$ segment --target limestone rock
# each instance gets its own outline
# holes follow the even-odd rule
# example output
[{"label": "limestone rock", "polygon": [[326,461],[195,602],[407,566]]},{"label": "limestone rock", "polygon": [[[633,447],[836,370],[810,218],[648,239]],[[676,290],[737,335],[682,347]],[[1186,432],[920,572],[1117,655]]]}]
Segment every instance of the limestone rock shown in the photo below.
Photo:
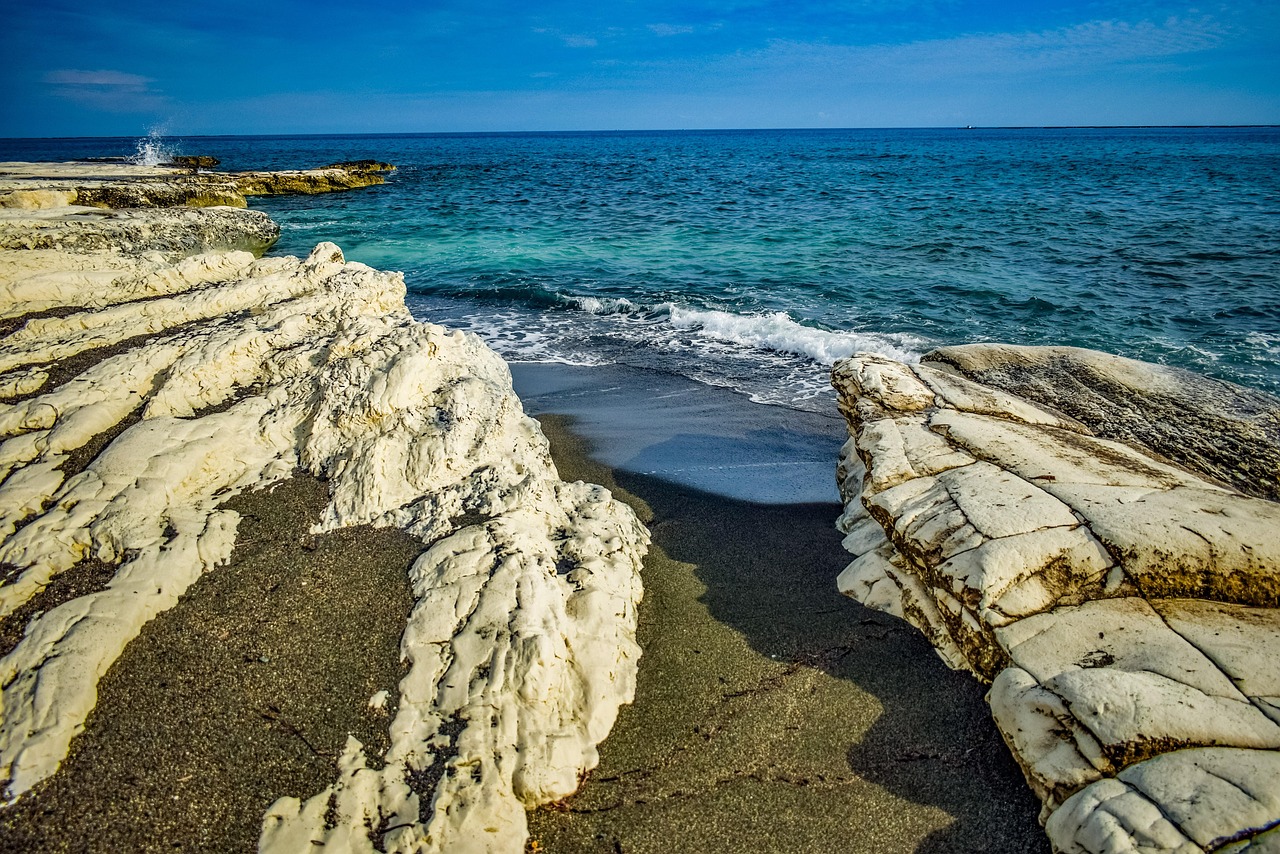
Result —
[{"label": "limestone rock", "polygon": [[[355,189],[385,183],[382,173],[394,170],[394,165],[369,160],[333,164],[312,170],[220,172],[186,170],[181,165],[147,167],[124,163],[110,164],[76,162],[40,164],[0,163],[0,208],[42,209],[70,205],[117,209],[187,206],[194,207],[228,206],[245,208],[248,195],[313,194]],[[202,164],[193,168],[207,169],[214,158],[194,158]]]},{"label": "limestone rock", "polygon": [[[329,481],[330,502],[316,530],[359,524],[396,525],[421,539],[424,550],[410,572],[416,601],[401,638],[406,674],[386,755],[367,762],[360,744],[349,742],[332,787],[304,801],[283,797],[264,818],[262,850],[521,851],[525,840],[525,808],[571,794],[633,687],[639,650],[634,640],[640,559],[649,537],[632,513],[600,487],[560,481],[538,424],[523,414],[504,363],[476,337],[413,320],[405,308],[403,277],[346,261],[337,246],[322,243],[306,258],[259,258],[240,249],[274,227],[265,217],[245,210],[178,208],[114,211],[64,206],[43,210],[11,208],[0,220],[0,317],[7,318],[0,350],[0,619],[23,619],[21,641],[0,660],[0,777],[5,801],[15,799],[55,771],[96,703],[96,683],[148,620],[171,606],[202,573],[231,558],[239,516],[220,505],[240,492],[280,481],[302,468]],[[119,567],[105,586],[29,614],[48,582],[88,558]],[[392,828],[371,840],[369,827]]]},{"label": "limestone rock", "polygon": [[357,161],[348,163],[333,164],[319,169],[290,171],[229,173],[233,179],[237,191],[245,196],[298,194],[307,195],[359,188],[385,183],[382,172],[394,170],[395,166],[375,161]]},{"label": "limestone rock", "polygon": [[220,160],[216,157],[205,155],[178,155],[171,158],[173,165],[187,168],[194,171],[202,169],[210,169],[220,165]]},{"label": "limestone rock", "polygon": [[1160,455],[1256,497],[1280,501],[1280,399],[1266,393],[1174,368],[1078,348],[1058,347],[1023,347],[1000,344],[974,344],[941,348],[925,356],[925,362],[959,372],[970,379],[1064,413],[1088,425],[1097,435],[1143,446]]},{"label": "limestone rock", "polygon": [[[1162,369],[1080,351],[978,345],[940,350],[916,367],[865,353],[835,365],[832,378],[852,434],[837,472],[846,509],[838,524],[855,559],[837,580],[840,591],[920,627],[944,660],[992,683],[988,699],[998,726],[1043,805],[1050,841],[1062,851],[1208,851],[1230,843],[1238,850],[1263,850],[1280,822],[1280,667],[1280,504],[1227,486],[1207,423],[1232,422],[1222,429],[1242,471],[1273,467],[1274,446],[1258,448],[1276,421],[1260,396],[1233,422],[1223,390],[1211,381],[1198,384]],[[1202,406],[1187,453],[1166,452],[1160,442],[1175,442],[1167,424],[1151,425],[1176,409]],[[1064,369],[1076,384],[1059,397],[1043,390],[1062,383]],[[1139,399],[1130,416],[1122,417],[1122,387]],[[974,380],[999,376],[995,388]]]},{"label": "limestone rock", "polygon": [[[185,207],[144,208],[117,211],[78,206],[66,206],[39,211],[0,210],[0,250],[52,250],[78,254],[97,253],[134,257],[158,254],[169,263],[192,256],[212,252],[245,251],[261,256],[279,238],[279,226],[262,212],[223,207],[200,209]],[[66,272],[62,267],[55,266],[44,271],[57,275]],[[13,275],[7,270],[0,275]]]}]

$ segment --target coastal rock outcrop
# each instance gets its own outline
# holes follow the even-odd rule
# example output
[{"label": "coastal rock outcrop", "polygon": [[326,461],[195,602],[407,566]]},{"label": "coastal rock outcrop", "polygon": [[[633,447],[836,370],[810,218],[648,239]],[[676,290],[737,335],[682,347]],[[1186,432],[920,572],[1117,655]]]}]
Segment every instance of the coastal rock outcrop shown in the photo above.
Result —
[{"label": "coastal rock outcrop", "polygon": [[336,163],[310,170],[220,172],[187,170],[178,165],[150,167],[92,162],[46,163],[0,163],[0,208],[45,208],[70,204],[113,209],[184,206],[195,207],[246,207],[248,196],[294,194],[318,194],[384,184],[383,173],[394,170],[394,165],[371,160]]},{"label": "coastal rock outcrop", "polygon": [[[838,523],[855,558],[837,581],[842,593],[917,625],[947,663],[991,684],[988,696],[997,725],[1044,807],[1042,818],[1055,849],[1070,852],[1271,850],[1280,817],[1280,503],[1230,487],[1204,387],[1213,386],[1239,472],[1270,468],[1266,412],[1276,412],[1276,401],[1249,391],[1244,412],[1222,401],[1226,386],[1150,382],[1165,370],[1087,352],[977,346],[941,350],[914,366],[865,353],[836,364],[832,379],[851,433],[838,472],[846,509]],[[1191,440],[1179,448],[1161,414],[1199,406]],[[957,373],[956,366],[999,384],[979,383]]]},{"label": "coastal rock outcrop", "polygon": [[[97,682],[152,617],[171,607],[203,573],[231,559],[240,515],[222,505],[237,494],[283,481],[300,469],[327,480],[331,497],[315,531],[354,525],[399,526],[424,544],[410,576],[415,602],[400,645],[406,668],[384,755],[368,758],[354,738],[346,746],[333,787],[304,801],[282,797],[264,818],[261,848],[266,851],[519,851],[524,847],[525,808],[572,793],[622,704],[632,698],[639,650],[634,640],[640,561],[649,537],[632,513],[599,486],[560,481],[537,423],[523,414],[504,363],[475,336],[415,321],[405,307],[403,277],[346,261],[337,245],[322,243],[306,258],[255,258],[273,229],[266,218],[248,211],[185,208],[115,211],[23,205],[0,212],[0,616],[1,636],[17,639],[0,657],[0,790],[12,802],[54,773],[95,705]],[[88,563],[109,567],[101,583],[66,599],[55,595],[58,577]]]}]

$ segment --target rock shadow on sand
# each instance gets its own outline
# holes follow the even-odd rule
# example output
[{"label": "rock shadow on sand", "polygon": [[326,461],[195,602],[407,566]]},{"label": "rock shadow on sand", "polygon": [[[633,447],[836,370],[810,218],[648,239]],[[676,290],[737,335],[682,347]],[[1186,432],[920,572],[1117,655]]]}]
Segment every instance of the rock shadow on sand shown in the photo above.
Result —
[{"label": "rock shadow on sand", "polygon": [[[735,500],[642,474],[613,470],[579,456],[582,442],[564,431],[565,419],[543,417],[563,476],[593,478],[633,504],[649,524],[654,543],[645,566],[646,598],[640,613],[641,665],[638,695],[601,748],[602,762],[578,795],[530,817],[533,837],[545,851],[781,851],[1048,852],[1048,844],[1036,819],[1038,806],[993,725],[981,685],[965,674],[950,671],[910,626],[856,604],[835,592],[835,577],[848,561],[833,522],[842,509],[836,503],[761,504]],[[667,458],[680,449],[662,447],[653,452]],[[697,437],[683,437],[684,447],[698,446]]]}]

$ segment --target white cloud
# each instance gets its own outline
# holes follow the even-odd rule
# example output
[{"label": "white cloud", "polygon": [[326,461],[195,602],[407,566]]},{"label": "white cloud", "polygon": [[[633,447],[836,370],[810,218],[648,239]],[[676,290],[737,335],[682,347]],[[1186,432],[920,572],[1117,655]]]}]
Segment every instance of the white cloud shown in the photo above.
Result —
[{"label": "white cloud", "polygon": [[848,46],[819,43],[777,41],[758,56],[766,62],[780,61],[797,67],[820,63],[830,67],[874,71],[880,75],[893,71],[907,78],[930,78],[952,76],[1033,74],[1060,70],[1089,72],[1122,63],[1155,59],[1206,50],[1220,45],[1228,35],[1227,29],[1209,18],[1188,19],[1171,17],[1159,23],[1101,20],[1053,30],[1018,33],[986,33],[889,45]]},{"label": "white cloud", "polygon": [[152,78],[116,70],[88,70],[61,69],[47,73],[44,77],[44,82],[52,86],[54,95],[100,111],[119,113],[149,112],[166,109],[170,101],[164,94],[153,89],[150,85],[155,82]]},{"label": "white cloud", "polygon": [[666,37],[693,33],[695,29],[691,26],[679,25],[674,25],[663,23],[647,25],[647,28],[655,34],[661,37]]},{"label": "white cloud", "polygon": [[60,85],[118,87],[144,87],[155,81],[150,78],[114,70],[83,71],[66,69],[53,71],[45,75],[44,82]]},{"label": "white cloud", "polygon": [[560,30],[546,27],[536,27],[531,30],[538,35],[550,35],[560,39],[562,43],[571,48],[592,48],[598,46],[598,39],[592,36],[566,33]]}]

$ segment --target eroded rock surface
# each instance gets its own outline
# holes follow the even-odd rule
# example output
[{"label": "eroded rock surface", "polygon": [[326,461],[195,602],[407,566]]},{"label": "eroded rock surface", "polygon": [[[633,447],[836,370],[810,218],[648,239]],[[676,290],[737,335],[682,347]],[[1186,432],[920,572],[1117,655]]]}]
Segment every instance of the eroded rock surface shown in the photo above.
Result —
[{"label": "eroded rock surface", "polygon": [[[1033,400],[966,378],[941,363],[987,377],[1006,369],[994,344],[981,351],[949,348],[914,367],[865,353],[835,365],[832,378],[851,432],[838,472],[847,509],[838,523],[855,558],[838,580],[842,593],[917,625],[947,662],[992,684],[988,698],[1000,730],[1042,802],[1048,835],[1058,850],[1076,852],[1271,850],[1280,809],[1280,504],[1225,486],[1223,469],[1211,460],[1207,476],[1192,469],[1212,453],[1212,434],[1201,431],[1185,453],[1155,454],[1177,426],[1153,425],[1167,409],[1135,403],[1132,428],[1123,426],[1121,383],[1165,374],[1112,363],[1103,355],[1012,349],[1022,381],[1003,385],[1040,388]],[[1239,429],[1229,438],[1236,460],[1273,460],[1266,430]],[[1064,392],[1048,393],[1058,375],[1037,376],[1034,366],[1066,360],[1077,366]],[[1094,396],[1110,403],[1080,404],[1072,391],[1102,365],[1108,379]],[[1178,393],[1171,379],[1148,396],[1165,406]],[[1264,412],[1265,395],[1249,393],[1248,404]],[[1219,411],[1234,412],[1219,396]]]},{"label": "eroded rock surface", "polygon": [[[403,277],[346,261],[335,244],[319,244],[308,258],[256,258],[251,250],[263,216],[229,209],[99,210],[62,206],[20,208],[0,229],[9,238],[0,260],[0,450],[0,620],[21,621],[18,643],[0,659],[0,787],[11,802],[54,773],[96,702],[96,683],[150,618],[172,606],[202,573],[230,559],[240,516],[222,505],[233,496],[307,471],[328,480],[331,499],[316,531],[361,524],[396,525],[422,540],[424,550],[410,573],[416,602],[400,645],[407,668],[385,755],[367,763],[359,742],[348,743],[335,784],[307,801],[283,797],[264,818],[264,851],[520,851],[525,839],[525,808],[572,793],[633,687],[639,650],[634,641],[639,562],[649,537],[632,513],[598,486],[560,481],[538,424],[523,414],[504,363],[476,337],[413,321],[405,307]],[[56,577],[89,563],[115,569],[94,589],[63,602],[46,598]],[[32,210],[52,223],[33,249],[20,247]]]},{"label": "eroded rock surface", "polygon": [[315,194],[366,187],[384,183],[383,173],[396,169],[392,164],[369,160],[333,164],[310,170],[224,172],[194,171],[180,165],[143,167],[125,163],[113,164],[75,162],[63,163],[0,163],[0,208],[40,209],[70,205],[117,209],[184,206],[199,207],[222,206],[245,207],[249,195]]},{"label": "eroded rock surface", "polygon": [[1266,393],[1178,369],[1084,349],[1064,347],[1027,347],[998,344],[976,344],[941,348],[928,355],[929,363],[954,370],[973,380],[1063,412],[1088,424],[1097,436],[1143,445],[1168,459],[1204,473],[1246,494],[1280,501],[1280,400]]}]

